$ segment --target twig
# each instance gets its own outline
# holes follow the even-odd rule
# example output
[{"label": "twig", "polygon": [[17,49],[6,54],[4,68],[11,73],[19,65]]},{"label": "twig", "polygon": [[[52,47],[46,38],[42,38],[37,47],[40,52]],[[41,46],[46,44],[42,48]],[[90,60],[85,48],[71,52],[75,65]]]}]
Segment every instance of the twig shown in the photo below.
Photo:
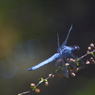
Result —
[{"label": "twig", "polygon": [[18,94],[18,95],[22,95],[26,94],[30,92],[30,90],[28,91],[26,91]]},{"label": "twig", "polygon": [[94,52],[95,52],[95,50],[92,51],[85,54],[79,58],[77,59],[80,60],[90,54]]}]

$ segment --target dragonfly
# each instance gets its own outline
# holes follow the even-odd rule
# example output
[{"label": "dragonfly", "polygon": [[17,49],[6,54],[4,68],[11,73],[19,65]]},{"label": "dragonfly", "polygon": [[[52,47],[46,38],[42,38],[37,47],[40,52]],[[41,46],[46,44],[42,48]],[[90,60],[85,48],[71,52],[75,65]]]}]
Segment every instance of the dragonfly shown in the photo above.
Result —
[{"label": "dragonfly", "polygon": [[[28,69],[28,71],[32,71],[37,69],[53,61],[56,61],[55,65],[57,69],[55,71],[48,75],[48,77],[44,78],[40,78],[39,82],[37,84],[33,83],[30,84],[30,87],[31,89],[27,91],[23,92],[17,95],[22,95],[30,93],[32,91],[36,91],[34,92],[39,93],[40,91],[40,89],[38,89],[38,86],[42,83],[44,82],[46,87],[47,85],[48,87],[48,81],[49,79],[55,77],[53,76],[58,75],[60,77],[64,77],[64,76],[68,78],[69,78],[70,74],[72,76],[76,76],[76,72],[81,69],[86,68],[84,67],[90,64],[95,64],[95,46],[92,42],[88,48],[87,53],[81,56],[82,57],[77,57],[74,52],[77,51],[81,50],[80,49],[80,47],[76,45],[72,46],[68,46],[66,45],[68,40],[68,38],[73,27],[72,25],[71,25],[66,38],[65,41],[61,44],[63,45],[60,45],[59,40],[59,36],[57,33],[57,39],[58,43],[57,41],[58,45],[57,52],[52,56],[44,61]],[[91,55],[90,59],[86,59],[88,60],[85,62],[83,60],[84,56],[85,57],[89,55]]]},{"label": "dragonfly", "polygon": [[56,61],[55,66],[58,68],[62,68],[60,70],[63,75],[68,78],[69,78],[69,76],[70,70],[69,70],[67,65],[70,65],[70,69],[72,67],[76,69],[81,65],[85,64],[84,63],[81,58],[79,59],[74,53],[74,52],[79,50],[80,48],[80,47],[76,45],[72,46],[67,46],[67,42],[71,31],[73,29],[73,25],[71,25],[65,40],[62,44],[61,46],[59,40],[59,36],[57,33],[57,42],[58,46],[57,51],[54,55],[42,62],[28,69],[28,71],[32,71],[37,69],[53,61]]}]

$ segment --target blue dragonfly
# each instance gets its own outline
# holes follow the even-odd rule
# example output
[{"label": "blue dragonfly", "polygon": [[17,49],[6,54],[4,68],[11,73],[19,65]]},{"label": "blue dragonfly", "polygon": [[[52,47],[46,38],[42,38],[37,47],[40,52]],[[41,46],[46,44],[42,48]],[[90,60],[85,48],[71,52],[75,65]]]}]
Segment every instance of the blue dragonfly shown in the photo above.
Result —
[{"label": "blue dragonfly", "polygon": [[[54,65],[58,68],[61,67],[61,73],[67,77],[68,79],[69,77],[69,71],[66,65],[68,63],[71,67],[76,68],[81,64],[81,65],[84,64],[82,60],[80,59],[81,60],[77,60],[78,58],[79,57],[75,56],[74,52],[79,50],[81,48],[79,46],[75,45],[71,47],[72,46],[68,46],[66,45],[67,43],[68,38],[73,27],[71,26],[73,25],[71,25],[66,38],[64,42],[63,41],[62,45],[60,45],[59,40],[59,36],[57,33],[57,39],[58,43],[57,41],[58,45],[57,53],[56,53],[52,56],[44,61],[28,69],[28,71],[34,70],[39,68],[51,62],[56,60],[56,64]],[[70,61],[72,59],[75,61]]]},{"label": "blue dragonfly", "polygon": [[[72,46],[68,46],[66,45],[67,43],[68,38],[72,29],[72,25],[71,25],[66,38],[64,42],[63,42],[61,46],[60,45],[59,40],[59,36],[57,33],[58,42],[58,46],[57,53],[56,53],[52,56],[44,61],[28,69],[30,71],[37,69],[53,61],[56,61],[56,64],[55,65],[57,68],[53,73],[49,74],[47,78],[40,78],[39,82],[37,84],[33,83],[30,84],[30,88],[37,93],[41,92],[40,91],[40,89],[38,89],[38,86],[42,83],[44,82],[46,87],[47,85],[48,87],[48,82],[49,78],[53,78],[56,74],[61,77],[65,76],[65,77],[69,78],[69,75],[73,76],[77,75],[75,73],[79,70],[83,68],[89,64],[95,64],[95,46],[92,42],[88,48],[87,53],[81,56],[82,57],[77,57],[74,53],[74,52],[79,50],[80,49],[79,46],[75,45],[71,47]],[[88,55],[91,55],[91,57],[89,60],[88,58],[85,64],[84,61],[82,59]],[[29,90],[24,92],[23,92],[17,95],[23,95],[31,92],[31,90]]]}]

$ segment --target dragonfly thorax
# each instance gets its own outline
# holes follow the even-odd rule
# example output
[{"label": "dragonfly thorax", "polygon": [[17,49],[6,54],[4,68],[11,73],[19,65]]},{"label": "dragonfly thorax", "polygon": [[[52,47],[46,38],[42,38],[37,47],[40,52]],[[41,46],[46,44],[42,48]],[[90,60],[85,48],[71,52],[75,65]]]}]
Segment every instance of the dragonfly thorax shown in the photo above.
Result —
[{"label": "dragonfly thorax", "polygon": [[73,48],[68,46],[64,46],[61,50],[60,53],[63,57],[67,57],[72,53],[73,49]]}]

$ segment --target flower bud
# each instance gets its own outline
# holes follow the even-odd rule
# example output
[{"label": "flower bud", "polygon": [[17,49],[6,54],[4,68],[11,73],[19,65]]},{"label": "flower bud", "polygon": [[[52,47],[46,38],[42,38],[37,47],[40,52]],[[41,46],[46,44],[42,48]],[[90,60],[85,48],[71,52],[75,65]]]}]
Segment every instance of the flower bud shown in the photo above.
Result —
[{"label": "flower bud", "polygon": [[49,77],[53,76],[51,75],[53,74],[49,74]]},{"label": "flower bud", "polygon": [[71,59],[70,57],[70,61],[73,61],[72,57]]},{"label": "flower bud", "polygon": [[94,44],[92,43],[89,45],[92,47],[94,47]]},{"label": "flower bud", "polygon": [[89,62],[87,59],[86,64],[90,64],[90,60]]},{"label": "flower bud", "polygon": [[71,73],[72,76],[76,76],[76,74],[75,73]]},{"label": "flower bud", "polygon": [[45,86],[48,86],[48,82],[45,82]]},{"label": "flower bud", "polygon": [[93,57],[89,58],[92,60],[93,60]]},{"label": "flower bud", "polygon": [[52,78],[54,78],[54,76],[56,75],[52,74]]},{"label": "flower bud", "polygon": [[36,85],[33,83],[31,83],[31,86],[34,87]]},{"label": "flower bud", "polygon": [[76,68],[77,72],[79,69],[80,68]]},{"label": "flower bud", "polygon": [[40,89],[36,88],[35,91],[37,93],[41,92],[40,91]]},{"label": "flower bud", "polygon": [[91,47],[88,47],[88,50],[91,50]]},{"label": "flower bud", "polygon": [[69,63],[64,64],[67,66],[69,66]]}]

